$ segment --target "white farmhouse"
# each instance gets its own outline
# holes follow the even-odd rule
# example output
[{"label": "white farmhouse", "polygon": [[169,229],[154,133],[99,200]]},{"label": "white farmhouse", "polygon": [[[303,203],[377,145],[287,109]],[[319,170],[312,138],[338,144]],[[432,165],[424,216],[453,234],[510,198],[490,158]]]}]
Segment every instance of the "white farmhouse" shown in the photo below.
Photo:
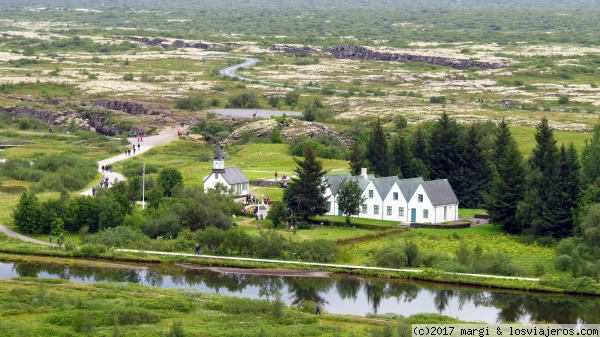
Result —
[{"label": "white farmhouse", "polygon": [[343,215],[337,204],[337,194],[343,179],[353,179],[357,181],[366,200],[361,206],[361,210],[358,216],[364,218],[402,222],[439,223],[458,220],[458,200],[449,182],[445,179],[425,181],[421,178],[403,179],[394,176],[377,178],[367,173],[367,169],[363,168],[360,176],[352,176],[348,174],[328,175],[323,178],[329,183],[325,196],[329,199],[329,215]]},{"label": "white farmhouse", "polygon": [[231,190],[235,196],[245,196],[249,194],[249,180],[238,166],[225,167],[225,159],[220,146],[217,146],[213,160],[213,169],[211,174],[204,178],[204,191],[206,192],[212,188],[214,189],[217,183],[221,183]]}]

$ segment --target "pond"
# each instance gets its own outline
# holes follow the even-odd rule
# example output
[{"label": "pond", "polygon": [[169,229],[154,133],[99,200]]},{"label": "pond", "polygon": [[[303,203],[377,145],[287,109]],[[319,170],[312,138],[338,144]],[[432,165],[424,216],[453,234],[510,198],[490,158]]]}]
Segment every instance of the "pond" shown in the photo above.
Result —
[{"label": "pond", "polygon": [[95,283],[100,282],[130,282],[163,288],[196,289],[203,292],[218,293],[222,295],[255,298],[272,298],[277,291],[281,292],[283,300],[289,305],[295,305],[307,300],[321,300],[327,313],[365,315],[369,313],[394,313],[406,316],[418,313],[437,313],[469,321],[483,321],[488,323],[553,321],[564,324],[583,324],[600,322],[600,301],[595,297],[495,290],[473,287],[463,287],[422,282],[356,277],[345,275],[333,275],[325,277],[272,276],[218,272],[205,269],[192,269],[179,266],[125,266],[118,268],[69,267],[46,264],[20,263],[0,263],[0,279],[20,276],[67,279],[73,282]]},{"label": "pond", "polygon": [[288,116],[300,116],[302,112],[290,111],[267,110],[261,109],[212,109],[206,111],[213,112],[219,115],[224,116],[238,117],[247,118],[252,118],[256,112],[256,117],[266,118],[270,118],[272,116],[282,116],[284,113]]}]

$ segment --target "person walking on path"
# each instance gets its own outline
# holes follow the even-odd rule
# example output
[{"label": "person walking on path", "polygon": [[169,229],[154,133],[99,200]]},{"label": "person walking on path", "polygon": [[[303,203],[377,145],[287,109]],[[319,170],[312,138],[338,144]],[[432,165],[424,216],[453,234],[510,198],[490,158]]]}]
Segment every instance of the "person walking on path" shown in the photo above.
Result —
[{"label": "person walking on path", "polygon": [[201,255],[201,253],[200,244],[197,244],[196,249],[196,255]]},{"label": "person walking on path", "polygon": [[318,302],[316,304],[316,315],[319,315],[320,317],[321,313],[321,304],[322,303]]},{"label": "person walking on path", "polygon": [[275,182],[277,182],[278,174],[276,170],[274,175],[275,179]]},{"label": "person walking on path", "polygon": [[50,238],[50,243],[52,243],[53,237],[51,234],[49,238]]},{"label": "person walking on path", "polygon": [[[138,144],[138,147],[137,145],[138,148],[138,152],[140,149],[140,144]],[[111,172],[112,172],[112,171],[111,170]]]}]

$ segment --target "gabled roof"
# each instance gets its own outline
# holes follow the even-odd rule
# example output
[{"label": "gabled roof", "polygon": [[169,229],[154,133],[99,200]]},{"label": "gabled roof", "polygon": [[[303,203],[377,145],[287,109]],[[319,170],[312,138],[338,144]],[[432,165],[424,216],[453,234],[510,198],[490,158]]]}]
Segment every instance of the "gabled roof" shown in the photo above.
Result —
[{"label": "gabled roof", "polygon": [[398,179],[398,183],[400,190],[403,195],[405,200],[408,201],[412,198],[413,195],[416,191],[419,185],[419,184],[423,183],[423,179],[420,177],[416,178],[404,179]]},{"label": "gabled roof", "polygon": [[426,181],[422,183],[425,192],[433,206],[437,206],[453,204],[458,204],[458,200],[447,179],[438,179],[440,180]]},{"label": "gabled roof", "polygon": [[388,194],[394,185],[399,179],[395,176],[391,176],[389,177],[384,177],[376,178],[371,180],[373,183],[377,191],[381,198],[381,199],[385,199]]},{"label": "gabled roof", "polygon": [[223,173],[221,173],[222,176],[229,185],[244,183],[249,183],[248,179],[239,167],[235,166],[230,166],[232,167],[227,167],[225,168]]},{"label": "gabled roof", "polygon": [[330,175],[323,176],[329,185],[329,187],[333,196],[336,196],[339,190],[340,186],[344,179],[349,178],[354,178],[348,173],[344,174]]}]

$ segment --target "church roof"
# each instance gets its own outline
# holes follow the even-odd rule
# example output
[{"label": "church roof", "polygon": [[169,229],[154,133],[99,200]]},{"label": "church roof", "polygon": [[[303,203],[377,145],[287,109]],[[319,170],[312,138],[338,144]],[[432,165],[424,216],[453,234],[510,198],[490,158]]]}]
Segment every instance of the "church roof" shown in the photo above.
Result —
[{"label": "church roof", "polygon": [[221,173],[222,176],[229,185],[244,183],[249,183],[248,179],[239,167],[235,166],[230,166],[232,167],[227,167],[225,168],[223,173]]},{"label": "church roof", "polygon": [[219,145],[218,144],[213,159],[218,160],[225,160],[225,158],[222,152],[221,146]]}]

